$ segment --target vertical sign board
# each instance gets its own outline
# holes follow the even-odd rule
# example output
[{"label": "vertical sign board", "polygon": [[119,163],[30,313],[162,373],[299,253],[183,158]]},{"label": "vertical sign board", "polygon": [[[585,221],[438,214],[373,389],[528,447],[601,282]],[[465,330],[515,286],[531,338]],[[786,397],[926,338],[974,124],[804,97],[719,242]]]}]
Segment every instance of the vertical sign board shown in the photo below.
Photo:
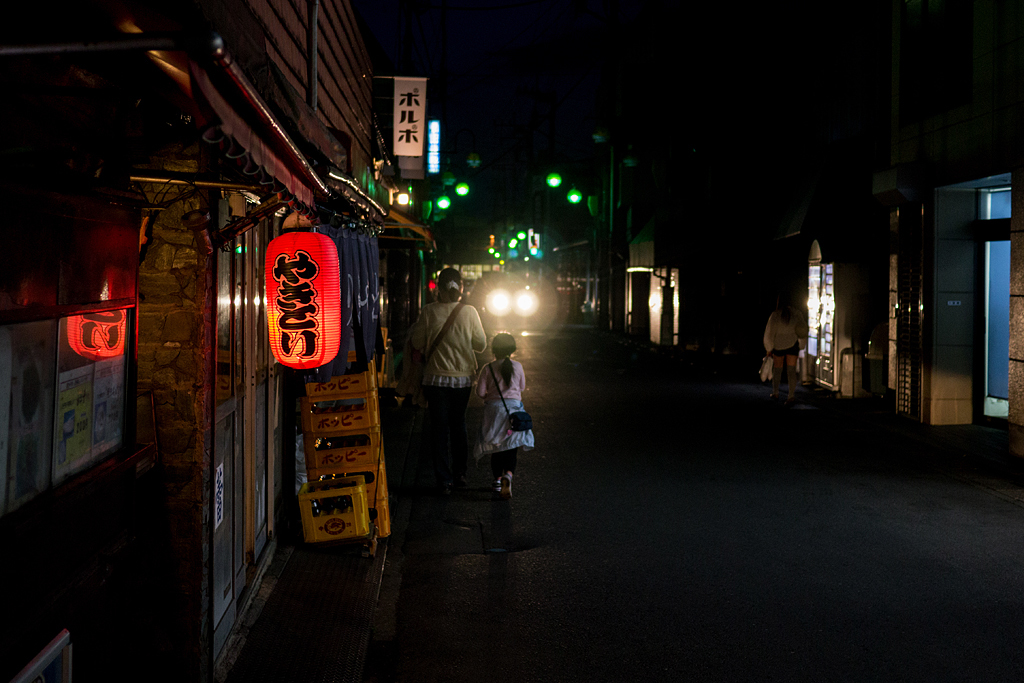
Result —
[{"label": "vertical sign board", "polygon": [[427,171],[430,174],[438,174],[440,171],[440,142],[441,136],[440,121],[435,119],[428,122],[427,150],[428,148]]},{"label": "vertical sign board", "polygon": [[394,114],[393,125],[394,135],[393,139],[394,153],[397,156],[422,157],[426,135],[425,115],[426,111],[426,78],[417,78],[395,77],[394,82]]}]

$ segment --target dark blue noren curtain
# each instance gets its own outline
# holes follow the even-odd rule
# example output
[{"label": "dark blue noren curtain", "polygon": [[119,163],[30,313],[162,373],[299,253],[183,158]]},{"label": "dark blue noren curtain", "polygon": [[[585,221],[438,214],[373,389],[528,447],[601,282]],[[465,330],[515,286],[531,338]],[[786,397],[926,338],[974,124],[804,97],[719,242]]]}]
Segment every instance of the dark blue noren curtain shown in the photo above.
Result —
[{"label": "dark blue noren curtain", "polygon": [[328,225],[320,225],[319,232],[329,237],[335,244],[338,249],[340,274],[341,315],[340,320],[341,329],[339,351],[337,355],[331,362],[305,373],[305,382],[327,382],[331,377],[345,374],[347,364],[347,356],[352,336],[353,302],[353,279],[347,276],[351,272],[351,265],[345,262],[346,246],[345,233],[350,231]]},{"label": "dark blue noren curtain", "polygon": [[345,374],[348,366],[348,351],[354,347],[358,360],[366,362],[373,358],[379,318],[379,256],[377,239],[350,229],[322,225],[319,231],[331,238],[338,248],[341,286],[341,340],[338,354],[333,361],[306,373],[306,382],[327,382],[331,377]]}]

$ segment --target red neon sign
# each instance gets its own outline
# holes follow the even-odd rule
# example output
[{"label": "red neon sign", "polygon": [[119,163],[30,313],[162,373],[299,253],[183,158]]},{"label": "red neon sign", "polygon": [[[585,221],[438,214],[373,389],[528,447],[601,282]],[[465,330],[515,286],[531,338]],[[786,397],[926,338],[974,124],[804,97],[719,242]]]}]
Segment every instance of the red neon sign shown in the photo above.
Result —
[{"label": "red neon sign", "polygon": [[72,316],[67,319],[67,334],[68,342],[73,351],[84,358],[94,361],[100,361],[119,356],[124,354],[127,317],[124,310],[108,311]]},{"label": "red neon sign", "polygon": [[338,353],[341,335],[341,310],[340,275],[337,249],[333,241],[324,235],[307,232],[293,232],[275,238],[268,247],[265,265],[267,315],[271,348],[276,359],[284,365],[298,369],[312,369],[330,362]]}]

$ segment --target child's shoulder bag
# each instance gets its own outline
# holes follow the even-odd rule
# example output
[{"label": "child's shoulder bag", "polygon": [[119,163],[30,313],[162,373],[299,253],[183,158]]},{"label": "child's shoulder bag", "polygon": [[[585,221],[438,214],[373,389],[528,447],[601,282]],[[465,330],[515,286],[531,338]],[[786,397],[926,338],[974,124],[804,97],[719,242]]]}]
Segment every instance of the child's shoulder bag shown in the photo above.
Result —
[{"label": "child's shoulder bag", "polygon": [[489,362],[487,366],[493,379],[506,412],[509,416],[510,431],[527,431],[532,430],[532,419],[528,412],[520,411],[510,413],[504,399],[499,382],[492,365]]}]

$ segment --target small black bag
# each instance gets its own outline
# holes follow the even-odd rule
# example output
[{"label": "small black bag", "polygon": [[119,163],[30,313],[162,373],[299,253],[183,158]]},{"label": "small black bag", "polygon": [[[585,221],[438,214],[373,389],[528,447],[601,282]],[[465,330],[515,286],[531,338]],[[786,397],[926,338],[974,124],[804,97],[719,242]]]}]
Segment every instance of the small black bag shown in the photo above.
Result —
[{"label": "small black bag", "polygon": [[521,411],[510,414],[510,424],[513,431],[527,431],[532,430],[532,419],[528,412]]},{"label": "small black bag", "polygon": [[492,365],[487,364],[498,391],[507,414],[509,414],[509,418],[510,426],[512,431],[527,431],[532,430],[532,417],[526,411],[518,411],[514,413],[510,413],[504,400],[497,377],[495,374]]}]

